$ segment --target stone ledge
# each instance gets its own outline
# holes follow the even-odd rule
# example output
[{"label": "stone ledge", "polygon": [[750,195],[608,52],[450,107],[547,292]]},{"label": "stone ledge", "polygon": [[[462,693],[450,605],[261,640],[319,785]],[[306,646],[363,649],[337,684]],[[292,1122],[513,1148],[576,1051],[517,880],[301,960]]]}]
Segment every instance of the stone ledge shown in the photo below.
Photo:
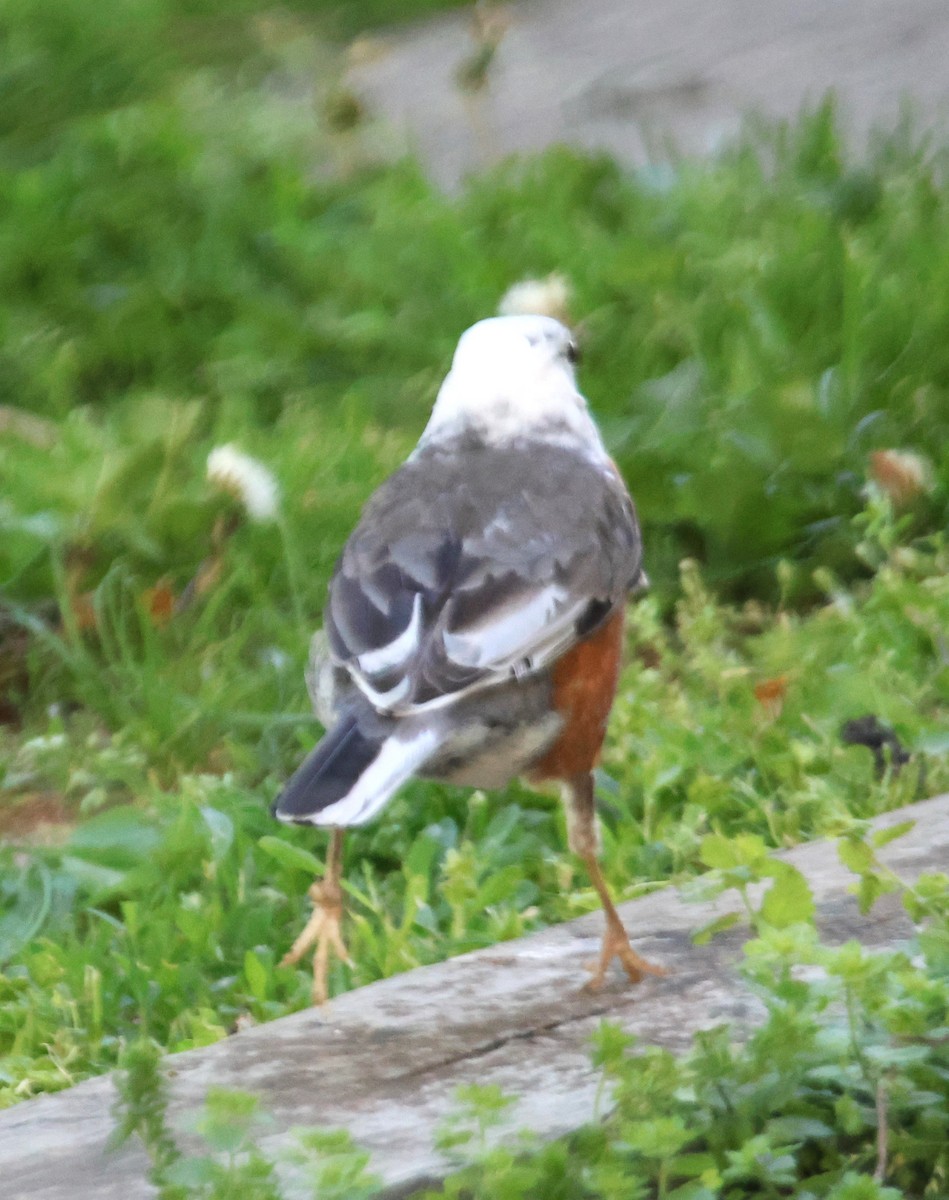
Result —
[{"label": "stone ledge", "polygon": [[[690,932],[732,907],[727,896],[710,903],[687,904],[671,889],[619,906],[639,950],[671,968],[671,976],[628,987],[619,974],[595,997],[581,990],[582,964],[596,955],[603,920],[598,914],[367,986],[335,999],[326,1010],[307,1010],[240,1033],[213,1046],[168,1057],[170,1119],[179,1130],[200,1106],[210,1085],[256,1092],[275,1123],[259,1145],[270,1156],[286,1145],[293,1127],[345,1128],[372,1156],[371,1168],[385,1179],[388,1197],[399,1196],[444,1177],[446,1165],[432,1147],[436,1127],[456,1106],[452,1095],[461,1083],[493,1083],[516,1099],[510,1122],[548,1139],[573,1130],[593,1117],[597,1080],[589,1059],[589,1035],[607,1017],[648,1042],[682,1051],[697,1030],[729,1021],[740,1031],[755,1026],[763,1011],[735,971],[747,933],[737,928],[698,948],[691,943]],[[6,1200],[144,1200],[157,1194],[146,1181],[147,1159],[136,1143],[107,1153],[114,1089],[110,1076],[0,1112],[0,1175]],[[822,932],[832,942],[855,937],[874,947],[894,946],[909,936],[912,928],[897,899],[885,896],[868,916],[862,916],[847,889],[854,878],[840,866],[833,842],[804,845],[780,856],[804,871],[814,892]],[[949,796],[940,796],[882,816],[873,823],[876,829],[914,818],[915,828],[880,851],[880,858],[907,880],[949,863]]]}]

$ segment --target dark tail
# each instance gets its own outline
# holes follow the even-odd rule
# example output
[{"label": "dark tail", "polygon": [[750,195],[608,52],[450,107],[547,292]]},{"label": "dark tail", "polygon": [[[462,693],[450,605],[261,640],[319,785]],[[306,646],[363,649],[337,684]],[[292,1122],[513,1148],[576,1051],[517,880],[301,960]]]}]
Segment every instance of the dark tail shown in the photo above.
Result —
[{"label": "dark tail", "polygon": [[347,714],[320,742],[307,757],[288,782],[272,806],[271,813],[281,821],[322,824],[317,815],[346,797],[360,777],[378,756],[385,741],[384,737],[369,738],[360,730],[354,714]]},{"label": "dark tail", "polygon": [[360,726],[358,716],[351,712],[344,715],[337,726],[326,735],[292,777],[272,807],[273,815],[285,822],[344,827],[363,824],[376,814],[407,779],[433,754],[442,739],[437,727],[424,722],[408,720],[393,721],[388,729],[367,734]]}]

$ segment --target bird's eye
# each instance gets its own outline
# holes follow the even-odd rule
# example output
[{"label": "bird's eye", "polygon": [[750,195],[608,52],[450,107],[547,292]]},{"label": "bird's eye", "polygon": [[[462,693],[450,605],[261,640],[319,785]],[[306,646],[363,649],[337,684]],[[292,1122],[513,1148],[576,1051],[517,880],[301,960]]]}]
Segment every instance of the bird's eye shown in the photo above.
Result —
[{"label": "bird's eye", "polygon": [[581,356],[579,346],[574,342],[568,342],[565,353],[568,361],[573,364],[577,364],[580,360]]}]

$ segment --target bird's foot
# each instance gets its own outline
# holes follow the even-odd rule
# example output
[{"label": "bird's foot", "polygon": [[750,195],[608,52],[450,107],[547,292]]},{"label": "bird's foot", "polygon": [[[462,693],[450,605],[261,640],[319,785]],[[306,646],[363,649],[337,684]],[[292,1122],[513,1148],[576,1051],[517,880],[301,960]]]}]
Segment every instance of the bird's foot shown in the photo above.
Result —
[{"label": "bird's foot", "polygon": [[313,981],[312,996],[314,1004],[323,1005],[328,999],[328,969],[331,950],[341,961],[348,965],[352,963],[340,931],[342,915],[342,898],[337,888],[327,888],[325,883],[316,881],[307,892],[313,903],[313,910],[309,919],[289,951],[281,961],[281,966],[297,964],[310,949],[315,947],[313,958]]},{"label": "bird's foot", "polygon": [[612,921],[608,919],[598,962],[590,965],[592,976],[586,986],[589,991],[597,991],[603,986],[607,970],[614,958],[618,958],[631,983],[639,983],[647,974],[660,977],[669,974],[668,969],[642,958],[632,947],[627,933],[620,920]]}]

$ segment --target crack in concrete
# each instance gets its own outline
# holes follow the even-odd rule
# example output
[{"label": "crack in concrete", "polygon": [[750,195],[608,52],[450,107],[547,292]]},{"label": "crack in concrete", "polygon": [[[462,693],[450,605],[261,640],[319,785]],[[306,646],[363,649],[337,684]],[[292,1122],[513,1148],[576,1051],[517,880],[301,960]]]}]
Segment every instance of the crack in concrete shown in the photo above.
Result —
[{"label": "crack in concrete", "polygon": [[407,1072],[399,1077],[401,1079],[422,1077],[459,1064],[482,1058],[513,1043],[531,1040],[570,1025],[615,1011],[615,1006],[608,1004],[603,1004],[583,1013],[577,1013],[553,1020],[532,1025],[529,1029],[518,1030],[496,1037],[490,1041],[467,1048],[464,1052],[448,1056]]}]

